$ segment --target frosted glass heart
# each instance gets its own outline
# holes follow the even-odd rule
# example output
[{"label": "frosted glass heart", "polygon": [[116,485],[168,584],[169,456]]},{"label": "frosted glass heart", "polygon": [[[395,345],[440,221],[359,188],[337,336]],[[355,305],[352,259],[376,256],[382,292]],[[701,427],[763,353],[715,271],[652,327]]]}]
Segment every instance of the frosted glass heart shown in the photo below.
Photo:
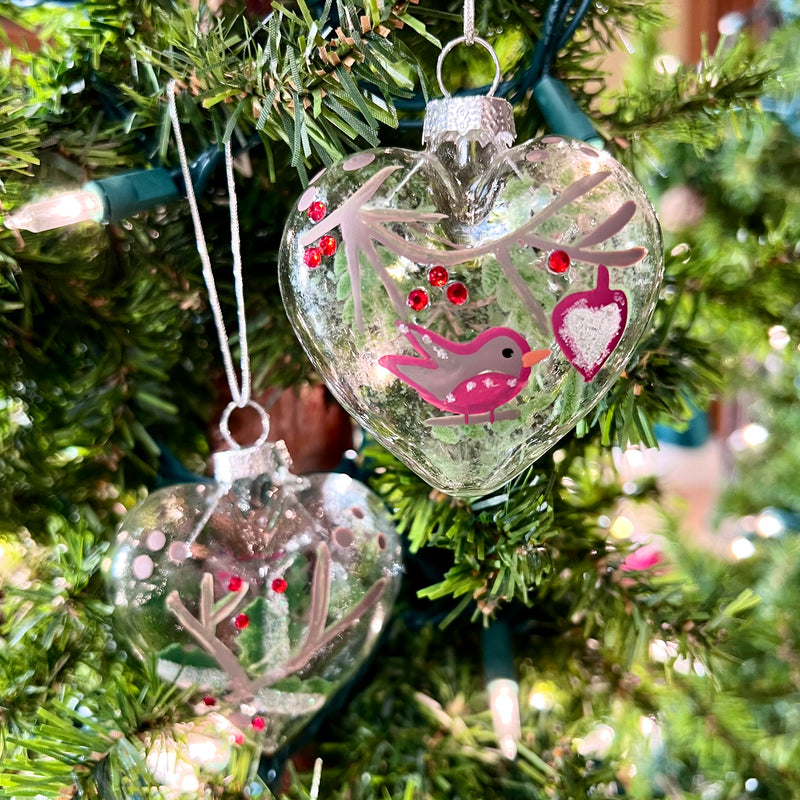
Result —
[{"label": "frosted glass heart", "polygon": [[109,593],[118,622],[134,652],[143,658],[154,656],[159,678],[197,689],[192,713],[220,713],[239,736],[253,736],[265,751],[274,752],[303,726],[354,673],[371,651],[390,612],[402,573],[400,547],[392,522],[380,500],[362,484],[343,474],[319,473],[300,478],[289,471],[281,443],[215,454],[215,481],[176,485],[155,491],[129,513],[120,526],[108,564]]},{"label": "frosted glass heart", "polygon": [[541,456],[593,408],[630,361],[655,307],[663,269],[661,233],[654,211],[639,182],[611,156],[582,142],[550,136],[513,147],[512,109],[503,99],[470,97],[433,101],[426,112],[426,150],[378,149],[355,154],[324,170],[301,196],[287,223],[280,256],[280,285],[287,313],[305,350],[334,395],[364,428],[433,486],[456,496],[477,495],[496,489]]}]

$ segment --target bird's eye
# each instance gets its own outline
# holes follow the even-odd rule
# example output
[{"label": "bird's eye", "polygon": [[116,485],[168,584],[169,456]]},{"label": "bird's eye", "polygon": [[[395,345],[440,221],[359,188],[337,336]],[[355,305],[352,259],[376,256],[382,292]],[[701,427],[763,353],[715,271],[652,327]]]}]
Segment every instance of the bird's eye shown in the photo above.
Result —
[{"label": "bird's eye", "polygon": [[504,358],[509,358],[513,357],[514,353],[513,349],[509,347],[502,349],[501,353]]}]

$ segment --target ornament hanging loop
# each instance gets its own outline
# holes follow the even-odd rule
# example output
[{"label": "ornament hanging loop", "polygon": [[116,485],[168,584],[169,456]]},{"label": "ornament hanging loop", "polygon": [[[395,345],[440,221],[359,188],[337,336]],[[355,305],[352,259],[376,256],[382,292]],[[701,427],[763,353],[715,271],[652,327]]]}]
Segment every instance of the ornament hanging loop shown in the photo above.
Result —
[{"label": "ornament hanging loop", "polygon": [[235,440],[231,434],[229,424],[230,417],[234,410],[249,407],[255,409],[260,417],[262,428],[262,433],[254,443],[248,447],[257,448],[266,442],[269,433],[270,423],[269,416],[265,409],[259,404],[252,400],[249,400],[245,403],[240,405],[233,401],[228,404],[222,413],[220,418],[219,427],[220,433],[223,439],[232,449],[236,450],[241,449],[241,445]]},{"label": "ornament hanging loop", "polygon": [[[452,96],[450,92],[444,86],[442,74],[442,68],[444,60],[449,53],[458,45],[463,43],[467,45],[478,44],[488,51],[493,61],[495,68],[495,75],[494,80],[487,94],[488,97],[493,97],[499,85],[502,73],[499,59],[492,45],[484,39],[474,35],[474,29],[472,32],[472,41],[466,34],[456,38],[447,43],[442,50],[437,61],[436,73],[439,87],[443,96],[448,98]],[[467,29],[466,20],[465,21],[465,30]]]}]

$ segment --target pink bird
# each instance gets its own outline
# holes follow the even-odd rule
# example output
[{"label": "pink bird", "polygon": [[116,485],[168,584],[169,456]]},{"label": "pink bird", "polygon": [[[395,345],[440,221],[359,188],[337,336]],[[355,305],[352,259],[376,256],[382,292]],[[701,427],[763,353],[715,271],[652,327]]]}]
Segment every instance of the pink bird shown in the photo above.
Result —
[{"label": "pink bird", "polygon": [[441,410],[464,414],[464,422],[469,423],[469,416],[489,412],[489,422],[494,422],[496,409],[513,399],[522,389],[530,374],[530,367],[548,356],[551,350],[532,350],[523,336],[510,328],[498,327],[488,329],[467,343],[455,343],[416,324],[398,323],[398,327],[422,358],[412,356],[384,355],[378,363],[416,391],[422,399]]}]

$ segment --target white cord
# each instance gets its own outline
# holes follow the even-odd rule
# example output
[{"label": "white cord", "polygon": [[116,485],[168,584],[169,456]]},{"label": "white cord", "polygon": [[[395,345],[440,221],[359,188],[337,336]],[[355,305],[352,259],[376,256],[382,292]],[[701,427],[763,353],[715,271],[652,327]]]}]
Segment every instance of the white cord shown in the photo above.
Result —
[{"label": "white cord", "polygon": [[175,81],[171,80],[167,88],[167,101],[186,189],[187,198],[195,229],[195,239],[209,296],[209,300],[216,328],[228,383],[233,403],[241,409],[250,403],[251,389],[251,378],[244,302],[239,220],[233,169],[233,160],[230,141],[224,142],[226,172],[230,203],[231,250],[233,257],[233,271],[241,356],[240,362],[241,389],[237,378],[210,259],[200,217],[199,210],[185,148],[181,133],[175,97]]},{"label": "white cord", "polygon": [[464,43],[468,46],[473,45],[475,40],[475,0],[464,0],[463,23],[463,31]]}]

